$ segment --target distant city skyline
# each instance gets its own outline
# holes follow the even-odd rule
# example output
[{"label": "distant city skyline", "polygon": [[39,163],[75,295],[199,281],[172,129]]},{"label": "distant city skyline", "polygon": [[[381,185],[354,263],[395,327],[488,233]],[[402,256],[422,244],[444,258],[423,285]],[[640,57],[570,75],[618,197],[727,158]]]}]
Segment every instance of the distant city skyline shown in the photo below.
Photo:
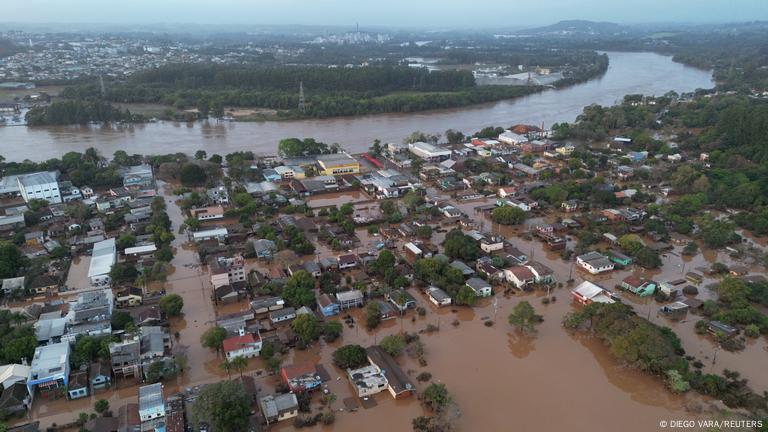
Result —
[{"label": "distant city skyline", "polygon": [[199,0],[137,0],[118,2],[95,0],[4,0],[0,22],[81,24],[86,23],[117,23],[127,25],[169,24],[250,25],[318,25],[341,26],[347,25],[403,27],[432,29],[439,28],[476,28],[480,27],[517,28],[550,24],[561,20],[578,19],[632,24],[673,22],[680,23],[711,23],[768,20],[768,0],[545,0],[481,0],[453,3],[436,0],[391,0],[374,4],[350,0],[282,0],[278,2],[259,0],[221,0],[214,2]]}]

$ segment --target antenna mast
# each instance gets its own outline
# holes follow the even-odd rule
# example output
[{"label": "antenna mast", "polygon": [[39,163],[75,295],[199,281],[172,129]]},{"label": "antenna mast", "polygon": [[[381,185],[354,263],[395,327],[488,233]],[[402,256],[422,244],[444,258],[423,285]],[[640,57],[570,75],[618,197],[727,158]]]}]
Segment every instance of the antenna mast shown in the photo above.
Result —
[{"label": "antenna mast", "polygon": [[103,78],[103,75],[99,75],[99,81],[100,87],[101,97],[104,98],[106,93],[105,86]]},{"label": "antenna mast", "polygon": [[299,98],[298,107],[299,111],[304,112],[305,112],[305,108],[306,104],[303,85],[303,81],[300,81]]}]

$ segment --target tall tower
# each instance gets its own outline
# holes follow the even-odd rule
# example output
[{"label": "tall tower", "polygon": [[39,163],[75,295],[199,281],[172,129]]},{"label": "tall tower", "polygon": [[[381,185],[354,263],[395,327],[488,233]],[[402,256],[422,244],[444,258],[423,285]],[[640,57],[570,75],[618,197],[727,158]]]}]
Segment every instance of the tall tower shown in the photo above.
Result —
[{"label": "tall tower", "polygon": [[306,104],[305,98],[303,85],[303,81],[300,81],[299,98],[298,107],[299,111],[304,112],[305,110],[305,102]]},{"label": "tall tower", "polygon": [[106,93],[105,86],[103,78],[103,74],[99,76],[99,81],[100,87],[101,97],[104,98]]}]

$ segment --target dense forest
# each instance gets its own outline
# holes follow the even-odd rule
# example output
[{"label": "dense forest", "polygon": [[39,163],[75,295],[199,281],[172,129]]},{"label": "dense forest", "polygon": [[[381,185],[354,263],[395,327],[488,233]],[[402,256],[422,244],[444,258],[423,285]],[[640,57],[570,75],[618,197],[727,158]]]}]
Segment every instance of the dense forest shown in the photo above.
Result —
[{"label": "dense forest", "polygon": [[[417,68],[380,66],[357,68],[297,67],[274,67],[228,68],[211,65],[172,65],[136,74],[125,83],[115,83],[109,86],[105,97],[108,102],[135,103],[155,103],[182,108],[196,107],[204,115],[222,116],[224,106],[247,107],[260,107],[279,110],[282,117],[324,117],[393,112],[411,112],[429,109],[448,108],[522,96],[539,90],[539,87],[476,86],[470,71],[429,71]],[[64,122],[80,123],[86,121],[130,120],[129,113],[106,109],[103,104],[95,102],[80,102],[97,100],[100,96],[99,88],[95,84],[70,86],[61,95],[71,101],[69,105],[56,106],[54,110],[40,110],[29,117],[30,124],[60,124]],[[304,85],[306,102],[304,111],[298,110],[300,82]]]}]

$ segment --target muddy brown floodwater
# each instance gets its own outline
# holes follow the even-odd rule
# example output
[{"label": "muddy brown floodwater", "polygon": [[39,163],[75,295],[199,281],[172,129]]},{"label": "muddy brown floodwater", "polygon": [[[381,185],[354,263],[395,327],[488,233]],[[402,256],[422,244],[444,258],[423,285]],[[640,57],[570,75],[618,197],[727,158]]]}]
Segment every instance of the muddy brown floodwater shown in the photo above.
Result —
[{"label": "muddy brown floodwater", "polygon": [[[420,391],[427,385],[414,379],[422,371],[431,372],[433,382],[445,383],[462,411],[457,424],[464,431],[522,430],[527,431],[573,430],[645,432],[660,430],[658,421],[716,417],[708,408],[718,404],[692,393],[682,396],[671,394],[658,379],[618,364],[600,341],[567,331],[560,325],[564,316],[575,308],[566,287],[552,290],[558,301],[545,306],[540,302],[543,292],[520,295],[497,294],[495,299],[482,299],[475,308],[437,308],[413,287],[410,292],[428,312],[423,318],[411,311],[402,319],[387,320],[373,333],[358,325],[345,327],[342,338],[333,343],[318,342],[306,350],[292,350],[284,356],[283,365],[307,363],[323,364],[332,376],[328,388],[338,397],[332,408],[337,411],[335,425],[322,427],[324,431],[366,430],[387,432],[411,430],[411,419],[426,413],[416,398],[394,401],[387,392],[375,395],[376,406],[354,412],[343,412],[343,400],[355,392],[342,371],[333,367],[332,352],[341,345],[353,343],[368,346],[400,331],[419,332],[426,347],[426,367],[404,354],[397,360]],[[181,332],[176,347],[186,347],[190,367],[176,380],[165,384],[166,395],[189,387],[227,379],[215,353],[200,346],[199,337],[218,315],[234,312],[246,306],[245,302],[215,309],[211,302],[207,270],[199,265],[196,253],[181,234],[174,242],[174,270],[164,287],[185,297],[184,316],[172,323],[172,330]],[[553,268],[559,281],[591,279],[610,288],[632,272],[662,281],[676,279],[691,269],[708,267],[715,259],[732,265],[732,258],[708,251],[693,258],[681,258],[679,247],[665,256],[663,269],[651,273],[632,268],[596,278],[573,269],[572,263],[562,261],[558,254],[544,250],[539,242],[520,239],[521,229],[498,226],[471,211],[478,203],[462,203],[459,207],[478,220],[483,220],[487,228],[507,236],[517,247]],[[695,316],[676,324],[656,315],[657,303],[623,293],[624,300],[653,321],[674,328],[687,352],[704,361],[706,371],[727,368],[741,372],[758,392],[768,389],[768,378],[762,369],[766,359],[765,338],[751,342],[742,353],[717,352],[716,364],[712,365],[716,346],[707,338],[693,333]],[[77,401],[58,401],[36,404],[32,416],[46,425],[70,421],[80,411],[91,411],[96,398],[107,398],[114,409],[123,404],[136,401],[137,386],[125,382],[117,389]],[[507,315],[520,300],[528,300],[544,318],[535,337],[521,335],[506,322]],[[184,220],[167,187],[159,186],[175,229]],[[260,394],[273,391],[278,377],[256,374]],[[253,359],[246,374],[255,374],[263,370],[261,360]],[[249,261],[249,266],[265,270],[281,264]],[[704,287],[716,281],[708,277],[700,287],[702,299],[713,295]],[[377,240],[359,228],[356,232],[364,244]],[[274,431],[294,430],[290,421],[271,426]],[[364,322],[362,310],[352,310],[356,323]],[[699,415],[685,408],[695,405],[706,407]],[[440,327],[438,332],[424,333],[428,323]],[[316,397],[313,403],[314,413],[321,409]],[[496,322],[491,328],[484,325],[486,319]],[[321,248],[322,255],[334,253]]]},{"label": "muddy brown floodwater", "polygon": [[[210,298],[211,290],[207,268],[201,266],[194,246],[188,244],[187,235],[177,234],[172,246],[176,251],[171,263],[172,269],[165,284],[157,284],[152,287],[181,295],[184,299],[183,317],[171,319],[171,333],[180,332],[179,340],[172,337],[174,344],[174,350],[184,350],[188,359],[188,367],[177,379],[164,383],[164,393],[169,395],[197,385],[218,381],[226,378],[226,374],[219,366],[222,360],[215,352],[202,347],[199,340],[202,333],[215,323],[216,312]],[[107,399],[115,412],[120,405],[138,402],[138,385],[134,380],[117,381],[113,388],[82,399],[71,401],[64,399],[53,401],[36,400],[29,418],[40,420],[43,427],[56,423],[61,424],[68,423],[77,417],[79,412],[92,412],[95,401],[99,399]],[[158,181],[159,192],[166,201],[167,212],[173,224],[172,231],[176,231],[183,222],[184,217],[171,192],[171,188]],[[74,273],[70,272],[70,278],[75,284],[79,279],[82,267],[87,274],[87,259],[82,259],[73,265]]]},{"label": "muddy brown floodwater", "polygon": [[669,91],[686,92],[713,87],[711,72],[688,67],[672,61],[671,57],[650,53],[633,53],[611,52],[609,68],[604,75],[584,83],[561,89],[553,89],[515,99],[461,108],[412,113],[396,113],[342,118],[255,122],[225,122],[207,121],[192,123],[163,122],[133,125],[40,127],[0,127],[0,154],[13,161],[20,161],[26,158],[37,161],[58,157],[69,151],[83,151],[89,147],[95,147],[108,156],[121,149],[131,154],[154,154],[176,152],[191,154],[200,149],[213,153],[225,154],[248,149],[258,154],[275,154],[277,142],[287,137],[312,137],[327,143],[337,142],[350,152],[365,152],[376,137],[383,142],[398,142],[414,131],[419,130],[429,133],[442,133],[451,127],[469,134],[486,126],[510,125],[520,123],[550,126],[556,122],[573,122],[585,106],[595,103],[607,106],[615,104],[628,94],[662,95]]}]

